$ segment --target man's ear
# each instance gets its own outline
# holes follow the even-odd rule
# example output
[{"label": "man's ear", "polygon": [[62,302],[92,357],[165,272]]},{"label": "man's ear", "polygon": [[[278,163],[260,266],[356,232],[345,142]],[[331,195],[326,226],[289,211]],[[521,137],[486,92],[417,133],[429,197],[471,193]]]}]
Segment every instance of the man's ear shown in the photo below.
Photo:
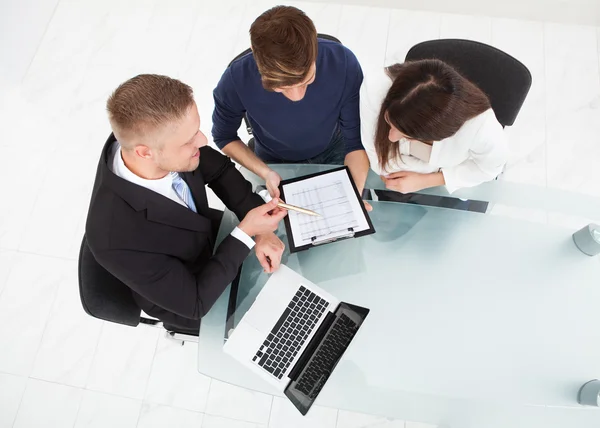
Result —
[{"label": "man's ear", "polygon": [[134,153],[135,151],[136,155],[144,159],[148,159],[152,157],[152,153],[151,149],[147,146],[143,145],[138,145],[134,148]]}]

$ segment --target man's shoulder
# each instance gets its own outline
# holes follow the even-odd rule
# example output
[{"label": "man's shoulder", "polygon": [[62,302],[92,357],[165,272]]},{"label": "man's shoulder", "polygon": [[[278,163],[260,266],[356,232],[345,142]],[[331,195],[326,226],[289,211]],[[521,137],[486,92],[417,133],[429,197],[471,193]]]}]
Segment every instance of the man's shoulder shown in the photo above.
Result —
[{"label": "man's shoulder", "polygon": [[100,182],[93,194],[90,204],[87,217],[85,229],[86,236],[89,244],[92,249],[106,249],[110,248],[111,236],[117,229],[123,230],[126,226],[119,227],[118,222],[128,222],[128,211],[132,211],[130,215],[134,215],[135,210],[124,201],[109,187]]},{"label": "man's shoulder", "polygon": [[[340,43],[334,41],[319,39],[319,58],[317,65],[323,75],[328,76],[328,78],[343,82],[347,79],[356,76],[362,76],[361,67],[356,57],[352,51]],[[346,76],[346,79],[341,79],[341,76]]]},{"label": "man's shoulder", "polygon": [[[196,171],[200,172],[201,176],[203,172],[210,171],[214,169],[221,169],[229,162],[229,158],[219,151],[215,149],[209,145],[207,145],[200,148],[200,163]],[[185,172],[186,176],[193,177],[193,179],[198,179],[197,174],[186,173]]]},{"label": "man's shoulder", "polygon": [[[112,164],[111,154],[104,149],[93,188],[86,220],[85,232],[91,249],[109,249],[114,241],[114,237],[135,231],[140,220],[145,220],[144,212],[140,208],[140,202],[136,190],[139,186],[118,178],[108,165],[103,165],[104,160]],[[130,200],[123,195],[130,195]],[[127,186],[127,192],[122,186]]]},{"label": "man's shoulder", "polygon": [[323,39],[319,38],[318,40],[319,52],[323,53],[327,57],[332,58],[336,58],[348,65],[358,64],[358,61],[354,53],[347,47],[342,44],[332,40]]},{"label": "man's shoulder", "polygon": [[224,73],[224,77],[225,75],[235,83],[257,78],[260,82],[260,77],[257,65],[252,52],[248,52],[248,53],[234,60],[227,68]]}]

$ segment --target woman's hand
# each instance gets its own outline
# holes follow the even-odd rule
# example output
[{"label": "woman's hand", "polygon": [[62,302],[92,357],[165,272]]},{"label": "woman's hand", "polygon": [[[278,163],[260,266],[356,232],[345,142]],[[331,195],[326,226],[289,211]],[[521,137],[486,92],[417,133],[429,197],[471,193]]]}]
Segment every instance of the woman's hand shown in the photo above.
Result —
[{"label": "woman's hand", "polygon": [[387,189],[396,191],[404,194],[416,192],[426,188],[444,185],[445,183],[442,172],[440,172],[425,174],[407,171],[400,171],[381,177],[385,184]]}]

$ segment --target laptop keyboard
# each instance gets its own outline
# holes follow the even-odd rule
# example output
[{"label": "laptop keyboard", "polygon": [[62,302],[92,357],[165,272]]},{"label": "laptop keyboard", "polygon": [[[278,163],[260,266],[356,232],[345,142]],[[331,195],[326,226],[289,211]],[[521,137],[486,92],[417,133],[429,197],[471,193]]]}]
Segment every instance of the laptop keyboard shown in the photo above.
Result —
[{"label": "laptop keyboard", "polygon": [[334,323],[321,344],[314,354],[311,360],[297,381],[295,388],[311,399],[315,399],[330,375],[337,362],[342,355],[357,331],[359,326],[345,314],[341,314]]},{"label": "laptop keyboard", "polygon": [[328,302],[303,286],[300,287],[262,345],[253,358],[253,361],[277,378],[281,379],[310,334],[329,304]]}]

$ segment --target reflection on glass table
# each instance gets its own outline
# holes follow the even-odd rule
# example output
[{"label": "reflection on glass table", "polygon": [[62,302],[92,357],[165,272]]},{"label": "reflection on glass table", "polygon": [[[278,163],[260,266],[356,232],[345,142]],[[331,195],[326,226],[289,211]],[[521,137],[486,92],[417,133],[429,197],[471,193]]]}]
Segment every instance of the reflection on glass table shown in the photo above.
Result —
[{"label": "reflection on glass table", "polygon": [[[464,211],[391,202],[373,202],[372,220],[376,234],[325,245],[290,255],[287,250],[281,262],[341,300],[369,308],[371,312],[317,400],[319,405],[459,428],[502,427],[600,427],[600,409],[579,406],[576,394],[583,383],[600,376],[600,257],[586,257],[574,244],[571,231],[562,227]],[[278,394],[273,388],[222,351],[226,332],[235,327],[268,279],[254,256],[244,262],[239,282],[226,290],[202,322],[199,341],[199,372],[220,380],[262,392]],[[541,193],[554,201],[538,197],[521,203],[591,217],[600,201],[596,198],[541,189]],[[518,195],[503,194],[505,182],[487,192],[471,189],[479,200],[518,199]],[[327,166],[280,166],[279,173],[300,176]],[[238,222],[230,211],[225,213],[219,234],[222,240]],[[535,188],[525,186],[521,189],[526,197],[536,195]],[[287,243],[282,224],[277,234]],[[246,175],[255,185],[263,184],[250,174]],[[564,200],[577,201],[569,208]]]}]

